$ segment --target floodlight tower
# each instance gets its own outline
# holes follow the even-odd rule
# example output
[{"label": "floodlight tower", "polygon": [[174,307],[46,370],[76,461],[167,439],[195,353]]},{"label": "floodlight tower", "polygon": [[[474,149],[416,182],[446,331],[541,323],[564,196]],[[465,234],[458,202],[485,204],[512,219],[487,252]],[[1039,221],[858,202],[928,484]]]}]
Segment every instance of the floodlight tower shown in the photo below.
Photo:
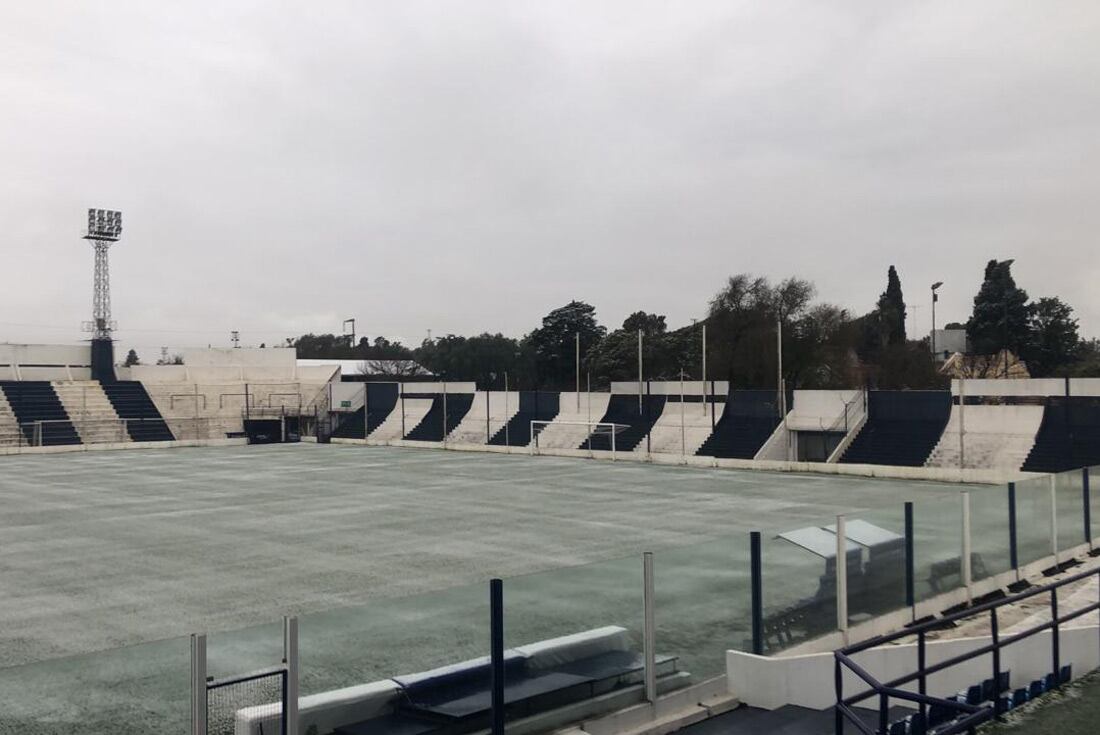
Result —
[{"label": "floodlight tower", "polygon": [[93,320],[84,324],[84,330],[92,333],[92,349],[91,362],[93,379],[104,381],[114,381],[112,332],[117,326],[111,319],[111,308],[108,261],[108,248],[120,239],[122,228],[120,211],[97,209],[88,209],[87,233],[82,238],[92,243],[95,253],[93,304]]}]

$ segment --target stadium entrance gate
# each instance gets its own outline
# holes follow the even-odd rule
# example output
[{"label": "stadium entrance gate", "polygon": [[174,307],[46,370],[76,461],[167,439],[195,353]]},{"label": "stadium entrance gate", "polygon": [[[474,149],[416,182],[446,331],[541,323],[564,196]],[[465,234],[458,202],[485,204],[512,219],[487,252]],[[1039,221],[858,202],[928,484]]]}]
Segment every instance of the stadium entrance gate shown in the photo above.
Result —
[{"label": "stadium entrance gate", "polygon": [[298,618],[286,617],[283,628],[283,660],[277,665],[243,674],[217,678],[207,676],[206,634],[194,634],[191,639],[191,686],[192,692],[191,735],[233,735],[244,732],[256,735],[298,735]]}]

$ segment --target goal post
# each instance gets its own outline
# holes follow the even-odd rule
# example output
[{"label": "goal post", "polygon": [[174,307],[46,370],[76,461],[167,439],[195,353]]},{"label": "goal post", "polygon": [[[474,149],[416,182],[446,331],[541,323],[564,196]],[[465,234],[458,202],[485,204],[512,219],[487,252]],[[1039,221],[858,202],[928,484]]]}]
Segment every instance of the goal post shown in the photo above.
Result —
[{"label": "goal post", "polygon": [[571,441],[573,448],[579,448],[586,443],[591,452],[591,439],[595,436],[608,436],[610,447],[611,459],[615,460],[617,452],[616,436],[631,427],[627,424],[604,422],[537,420],[530,420],[530,450],[532,454],[539,454],[541,450],[540,441],[540,435],[547,429],[551,427],[570,428],[568,434],[575,442]]}]

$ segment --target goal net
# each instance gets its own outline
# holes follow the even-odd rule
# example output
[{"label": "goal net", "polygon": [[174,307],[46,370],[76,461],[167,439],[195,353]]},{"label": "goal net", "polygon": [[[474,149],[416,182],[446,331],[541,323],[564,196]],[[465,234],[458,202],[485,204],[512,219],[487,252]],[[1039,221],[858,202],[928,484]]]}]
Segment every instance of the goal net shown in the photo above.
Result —
[{"label": "goal net", "polygon": [[630,427],[626,424],[603,422],[531,420],[531,453],[536,454],[543,450],[557,449],[582,450],[609,450],[613,459],[617,451],[616,437]]}]

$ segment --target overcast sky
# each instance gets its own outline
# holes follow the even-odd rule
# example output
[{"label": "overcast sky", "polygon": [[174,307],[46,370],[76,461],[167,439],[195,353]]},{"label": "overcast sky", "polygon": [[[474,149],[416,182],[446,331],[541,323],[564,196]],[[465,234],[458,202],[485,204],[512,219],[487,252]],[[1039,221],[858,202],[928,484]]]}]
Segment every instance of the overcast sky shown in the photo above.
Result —
[{"label": "overcast sky", "polygon": [[0,250],[0,341],[72,342],[91,311],[92,252],[80,237],[87,207],[122,209],[125,237],[112,251],[112,291],[121,347],[138,346],[147,361],[158,346],[227,345],[231,328],[252,346],[308,331],[339,332],[343,318],[357,317],[359,334],[399,336],[416,343],[427,333],[526,332],[550,309],[576,298],[595,304],[601,321],[613,327],[637,308],[666,314],[671,327],[698,317],[729,274],[746,271],[778,279],[794,274],[816,282],[819,298],[861,313],[874,306],[890,263],[897,266],[910,305],[910,335],[923,335],[930,326],[929,284],[944,280],[937,321],[965,320],[987,259],[1014,257],[1016,280],[1034,297],[1057,294],[1076,308],[1084,334],[1100,336],[1100,3],[1082,2],[795,2],[408,2],[5,2],[0,10]]}]

